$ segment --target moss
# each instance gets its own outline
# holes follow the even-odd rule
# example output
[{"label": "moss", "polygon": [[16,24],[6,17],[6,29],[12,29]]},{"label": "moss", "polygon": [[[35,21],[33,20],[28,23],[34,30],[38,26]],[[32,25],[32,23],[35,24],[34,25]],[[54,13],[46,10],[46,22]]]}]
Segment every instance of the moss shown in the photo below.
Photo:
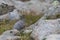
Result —
[{"label": "moss", "polygon": [[42,39],[45,40],[46,40],[46,38]]},{"label": "moss", "polygon": [[59,14],[55,17],[60,18],[60,14]]},{"label": "moss", "polygon": [[41,16],[39,15],[35,16],[30,14],[29,15],[25,15],[26,22],[27,26],[28,26],[35,23],[38,19],[40,19]]},{"label": "moss", "polygon": [[0,33],[1,35],[4,31],[12,29],[13,26],[16,21],[12,21],[8,23],[5,22],[7,21],[4,21],[0,22]]}]

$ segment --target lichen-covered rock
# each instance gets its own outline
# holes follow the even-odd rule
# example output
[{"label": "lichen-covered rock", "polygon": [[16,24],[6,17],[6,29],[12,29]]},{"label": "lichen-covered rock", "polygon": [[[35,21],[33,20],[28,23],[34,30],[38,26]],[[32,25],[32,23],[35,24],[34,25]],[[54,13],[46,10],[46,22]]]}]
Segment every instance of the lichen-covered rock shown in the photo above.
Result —
[{"label": "lichen-covered rock", "polygon": [[[41,12],[45,13],[48,9],[46,8],[48,8],[52,5],[46,2],[49,1],[50,2],[52,0],[32,0],[25,2],[21,2],[21,0],[20,1],[18,0],[4,0],[6,1],[2,0],[1,1],[1,2],[9,5],[11,4],[15,6],[19,11],[20,9],[20,12],[25,13],[31,13],[32,12],[37,15],[38,13],[38,15],[42,13]],[[40,2],[42,1],[47,1],[45,2]]]},{"label": "lichen-covered rock", "polygon": [[[55,1],[53,0],[32,0],[25,2],[21,2],[21,0],[1,0],[1,3],[6,3],[4,4],[12,5],[18,9],[19,11],[20,9],[20,12],[26,13],[24,12],[29,13],[34,12],[34,14],[41,14],[41,12],[45,13],[48,9],[51,5],[52,7],[52,3],[51,2]],[[43,1],[45,2],[40,2]],[[24,1],[26,0],[22,0]],[[51,4],[50,5],[50,3],[51,3]]]},{"label": "lichen-covered rock", "polygon": [[57,19],[53,20],[43,20],[37,21],[39,22],[32,25],[30,26],[33,27],[33,31],[31,35],[35,40],[41,40],[45,38],[47,36],[51,34],[56,34],[60,33],[60,21],[59,23],[60,19]]},{"label": "lichen-covered rock", "polygon": [[16,9],[13,11],[8,13],[9,15],[9,19],[11,20],[15,20],[15,19],[19,20],[21,15]]},{"label": "lichen-covered rock", "polygon": [[23,29],[24,27],[25,29],[25,21],[24,20],[20,20],[18,21],[14,24],[14,25],[13,29],[17,29],[19,31]]},{"label": "lichen-covered rock", "polygon": [[0,15],[3,15],[9,12],[11,12],[16,8],[14,6],[3,3],[1,3],[0,8]]},{"label": "lichen-covered rock", "polygon": [[[19,10],[23,12],[25,12],[30,13],[31,11],[37,14],[38,13],[39,15],[41,11],[42,12],[43,9],[44,13],[46,9],[47,11],[47,6],[51,5],[49,4],[47,5],[46,3],[42,3],[38,1],[33,1],[31,0],[27,2],[23,2],[16,0],[13,0],[9,1],[9,2],[13,2],[11,3]],[[7,0],[6,1],[6,3],[9,4],[8,2]],[[40,7],[41,7],[41,8],[40,9]],[[40,10],[40,11],[39,12],[39,10]]]},{"label": "lichen-covered rock", "polygon": [[6,20],[18,20],[22,17],[20,17],[21,15],[16,9],[14,11],[10,12],[9,12],[6,14],[0,16],[0,20],[3,20],[1,21]]},{"label": "lichen-covered rock", "polygon": [[58,17],[60,14],[60,9],[59,11],[60,7],[59,5],[57,6],[53,6],[49,7],[49,8],[41,18],[41,19],[45,19],[43,20],[48,19],[56,19],[60,17]]}]

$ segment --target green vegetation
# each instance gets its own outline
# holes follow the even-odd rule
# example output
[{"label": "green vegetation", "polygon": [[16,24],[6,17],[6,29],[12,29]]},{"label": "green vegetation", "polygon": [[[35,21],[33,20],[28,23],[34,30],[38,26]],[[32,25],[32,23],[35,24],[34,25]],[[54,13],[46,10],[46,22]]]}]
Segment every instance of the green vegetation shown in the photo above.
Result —
[{"label": "green vegetation", "polygon": [[[11,21],[5,20],[2,22],[0,22],[0,33],[1,35],[4,31],[12,29],[12,28],[16,21]],[[25,15],[26,23],[27,25],[25,26],[28,26],[36,22],[41,16],[40,15],[36,16],[29,14],[31,15]],[[30,35],[32,33],[28,33],[26,34],[22,32],[20,34],[21,40],[31,40]]]},{"label": "green vegetation", "polygon": [[8,23],[4,21],[2,22],[0,22],[0,33],[1,35],[4,31],[12,29],[13,25],[16,21],[12,21]]},{"label": "green vegetation", "polygon": [[26,33],[28,34],[24,33],[23,34],[23,30],[20,34],[21,40],[31,40],[30,34],[32,33]]},{"label": "green vegetation", "polygon": [[40,15],[36,15],[36,16],[29,14],[31,15],[25,15],[26,23],[27,26],[31,26],[30,25],[35,23],[41,16]]}]

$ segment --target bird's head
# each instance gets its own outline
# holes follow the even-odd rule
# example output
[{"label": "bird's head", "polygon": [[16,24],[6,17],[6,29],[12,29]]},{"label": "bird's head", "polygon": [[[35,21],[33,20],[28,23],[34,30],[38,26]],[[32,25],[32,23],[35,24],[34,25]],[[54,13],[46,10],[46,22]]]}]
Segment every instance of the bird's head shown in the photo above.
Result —
[{"label": "bird's head", "polygon": [[3,35],[12,36],[17,36],[20,32],[18,30],[14,29],[10,30],[8,30],[3,33]]}]

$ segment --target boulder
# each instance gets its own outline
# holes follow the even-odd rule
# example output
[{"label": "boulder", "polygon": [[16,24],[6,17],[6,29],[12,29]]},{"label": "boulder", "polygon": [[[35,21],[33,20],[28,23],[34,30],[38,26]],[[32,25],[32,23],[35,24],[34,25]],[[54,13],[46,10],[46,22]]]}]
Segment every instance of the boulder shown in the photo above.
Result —
[{"label": "boulder", "polygon": [[21,15],[16,9],[13,11],[8,13],[9,15],[9,19],[12,20],[16,20],[14,19],[19,20]]},{"label": "boulder", "polygon": [[0,15],[0,20],[3,20],[1,21],[6,20],[19,20],[21,15],[21,13],[20,13],[15,9],[14,11],[10,12],[6,13],[8,14]]},{"label": "boulder", "polygon": [[41,20],[30,26],[32,28],[32,32],[31,37],[32,37],[36,40],[42,40],[47,36],[51,34],[59,34],[60,32],[60,21],[59,23],[60,19],[56,19],[54,20]]}]

